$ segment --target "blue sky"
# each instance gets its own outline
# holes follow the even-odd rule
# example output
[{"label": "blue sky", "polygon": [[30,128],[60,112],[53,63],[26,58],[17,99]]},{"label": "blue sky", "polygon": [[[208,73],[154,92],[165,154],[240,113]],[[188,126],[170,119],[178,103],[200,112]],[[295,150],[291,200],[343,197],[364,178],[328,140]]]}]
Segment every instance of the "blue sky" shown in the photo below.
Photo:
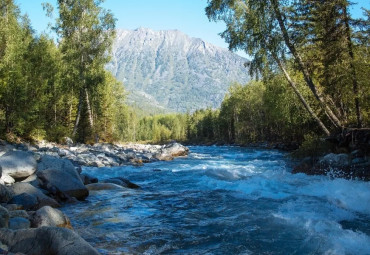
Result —
[{"label": "blue sky", "polygon": [[[143,27],[158,30],[177,29],[193,37],[197,37],[220,47],[227,48],[227,44],[224,41],[218,34],[226,29],[223,22],[209,22],[204,10],[207,4],[207,0],[105,0],[103,7],[112,10],[117,20],[116,28],[131,29],[135,29],[139,27]],[[47,31],[47,24],[53,21],[46,17],[41,4],[48,1],[56,7],[56,0],[14,0],[20,6],[22,14],[27,13],[30,17],[33,28],[39,33]],[[358,3],[351,11],[355,17],[359,17],[362,12],[359,7],[364,7],[370,10],[370,0],[353,0]],[[242,52],[238,54],[245,56]]]}]

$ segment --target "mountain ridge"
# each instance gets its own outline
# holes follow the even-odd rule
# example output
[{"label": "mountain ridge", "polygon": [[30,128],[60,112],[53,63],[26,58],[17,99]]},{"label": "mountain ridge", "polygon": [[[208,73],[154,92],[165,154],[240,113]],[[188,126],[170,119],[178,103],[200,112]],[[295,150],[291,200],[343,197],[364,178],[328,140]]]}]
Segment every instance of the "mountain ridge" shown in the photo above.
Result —
[{"label": "mountain ridge", "polygon": [[147,105],[166,111],[179,112],[193,111],[197,109],[209,107],[214,108],[219,107],[231,82],[246,83],[249,79],[248,70],[243,66],[248,60],[227,50],[209,43],[199,38],[193,38],[178,30],[154,30],[146,28],[139,28],[134,30],[117,30],[117,36],[112,48],[112,61],[106,66],[117,79],[123,82],[126,89],[129,93],[128,100],[130,104]]}]

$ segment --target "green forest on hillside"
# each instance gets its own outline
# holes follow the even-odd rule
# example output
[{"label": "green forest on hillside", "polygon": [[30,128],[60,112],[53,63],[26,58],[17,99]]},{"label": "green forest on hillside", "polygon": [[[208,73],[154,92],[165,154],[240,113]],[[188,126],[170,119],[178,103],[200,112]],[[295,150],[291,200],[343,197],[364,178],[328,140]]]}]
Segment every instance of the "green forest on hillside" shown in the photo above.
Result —
[{"label": "green forest on hillside", "polygon": [[[176,113],[146,116],[145,112],[129,107],[124,103],[126,95],[122,85],[104,67],[109,61],[109,53],[115,33],[115,20],[110,12],[99,7],[100,1],[86,0],[74,1],[58,0],[59,15],[53,28],[58,34],[58,43],[46,35],[36,35],[27,16],[22,16],[18,8],[12,0],[0,0],[0,124],[1,136],[9,140],[19,137],[31,140],[42,139],[60,142],[67,136],[79,142],[112,141],[118,142],[133,141],[162,142],[173,140],[201,143],[217,142],[242,144],[265,141],[301,143],[305,140],[330,134],[347,127],[359,128],[369,127],[370,117],[370,63],[370,11],[364,10],[364,19],[353,19],[349,12],[350,2],[345,0],[319,1],[310,0],[286,1],[271,0],[267,1],[216,0],[208,1],[206,13],[210,20],[223,20],[228,28],[221,34],[232,50],[242,49],[252,58],[248,68],[255,79],[247,84],[232,84],[219,109],[205,109],[185,114]],[[46,4],[45,8],[50,15],[52,6]]]}]

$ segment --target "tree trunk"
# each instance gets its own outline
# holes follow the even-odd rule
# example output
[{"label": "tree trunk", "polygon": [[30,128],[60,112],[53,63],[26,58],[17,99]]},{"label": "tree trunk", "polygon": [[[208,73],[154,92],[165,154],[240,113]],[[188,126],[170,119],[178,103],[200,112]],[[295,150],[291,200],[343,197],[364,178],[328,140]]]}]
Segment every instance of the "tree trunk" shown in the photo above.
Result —
[{"label": "tree trunk", "polygon": [[299,68],[303,75],[304,79],[311,91],[315,97],[320,103],[323,109],[328,114],[329,118],[335,127],[343,127],[341,122],[331,109],[326,103],[323,95],[318,90],[313,82],[311,77],[308,71],[304,66],[303,61],[301,57],[298,53],[294,45],[291,43],[288,32],[285,26],[279,7],[277,0],[270,0],[272,4],[273,8],[281,30],[283,34],[284,41],[287,46],[298,64]]},{"label": "tree trunk", "polygon": [[75,122],[73,131],[72,136],[74,137],[76,135],[81,115],[83,99],[83,93],[81,89],[80,93],[78,106],[76,119]]},{"label": "tree trunk", "polygon": [[93,129],[94,122],[93,119],[91,107],[89,99],[89,97],[88,92],[86,87],[84,90],[85,91],[85,95],[87,108],[89,120],[90,128]]},{"label": "tree trunk", "polygon": [[330,134],[329,130],[328,130],[324,124],[314,112],[310,106],[306,101],[296,86],[296,85],[283,65],[280,59],[274,54],[273,53],[274,57],[275,61],[276,61],[280,68],[283,72],[285,76],[288,81],[289,85],[291,86],[305,108],[310,114],[316,122],[320,127],[325,134],[329,136]]},{"label": "tree trunk", "polygon": [[344,6],[343,9],[344,18],[346,30],[347,43],[348,51],[350,58],[350,66],[351,72],[350,70],[352,81],[353,91],[355,98],[355,106],[357,121],[357,127],[360,128],[362,127],[362,117],[360,108],[359,95],[359,91],[357,79],[356,70],[354,64],[354,59],[353,46],[351,38],[351,33],[349,23],[349,19],[346,6]]}]

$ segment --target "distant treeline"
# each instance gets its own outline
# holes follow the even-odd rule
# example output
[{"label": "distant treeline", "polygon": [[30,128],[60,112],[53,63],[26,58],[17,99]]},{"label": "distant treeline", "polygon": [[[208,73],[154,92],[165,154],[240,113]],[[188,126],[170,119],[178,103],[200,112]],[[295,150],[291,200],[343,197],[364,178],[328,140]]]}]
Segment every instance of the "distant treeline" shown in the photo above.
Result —
[{"label": "distant treeline", "polygon": [[[125,93],[122,86],[104,67],[109,61],[109,54],[115,32],[115,20],[110,12],[99,7],[100,1],[86,0],[74,1],[58,0],[59,15],[53,28],[58,37],[58,43],[44,35],[36,36],[27,17],[21,15],[13,0],[0,0],[0,122],[1,136],[8,138],[16,137],[61,141],[66,135],[80,142],[109,141],[141,141],[162,142],[173,140],[202,143],[215,142],[239,144],[264,141],[279,142],[302,142],[309,137],[327,135],[347,127],[369,127],[370,117],[370,12],[364,9],[364,19],[353,19],[348,11],[350,4],[347,0],[319,1],[302,0],[298,1],[258,0],[243,1],[209,0],[206,15],[213,20],[223,20],[228,28],[222,34],[231,49],[244,50],[251,58],[247,68],[256,79],[247,84],[232,84],[219,109],[203,109],[192,113],[145,116],[125,104]],[[44,8],[51,14],[53,7],[45,3]]]}]

